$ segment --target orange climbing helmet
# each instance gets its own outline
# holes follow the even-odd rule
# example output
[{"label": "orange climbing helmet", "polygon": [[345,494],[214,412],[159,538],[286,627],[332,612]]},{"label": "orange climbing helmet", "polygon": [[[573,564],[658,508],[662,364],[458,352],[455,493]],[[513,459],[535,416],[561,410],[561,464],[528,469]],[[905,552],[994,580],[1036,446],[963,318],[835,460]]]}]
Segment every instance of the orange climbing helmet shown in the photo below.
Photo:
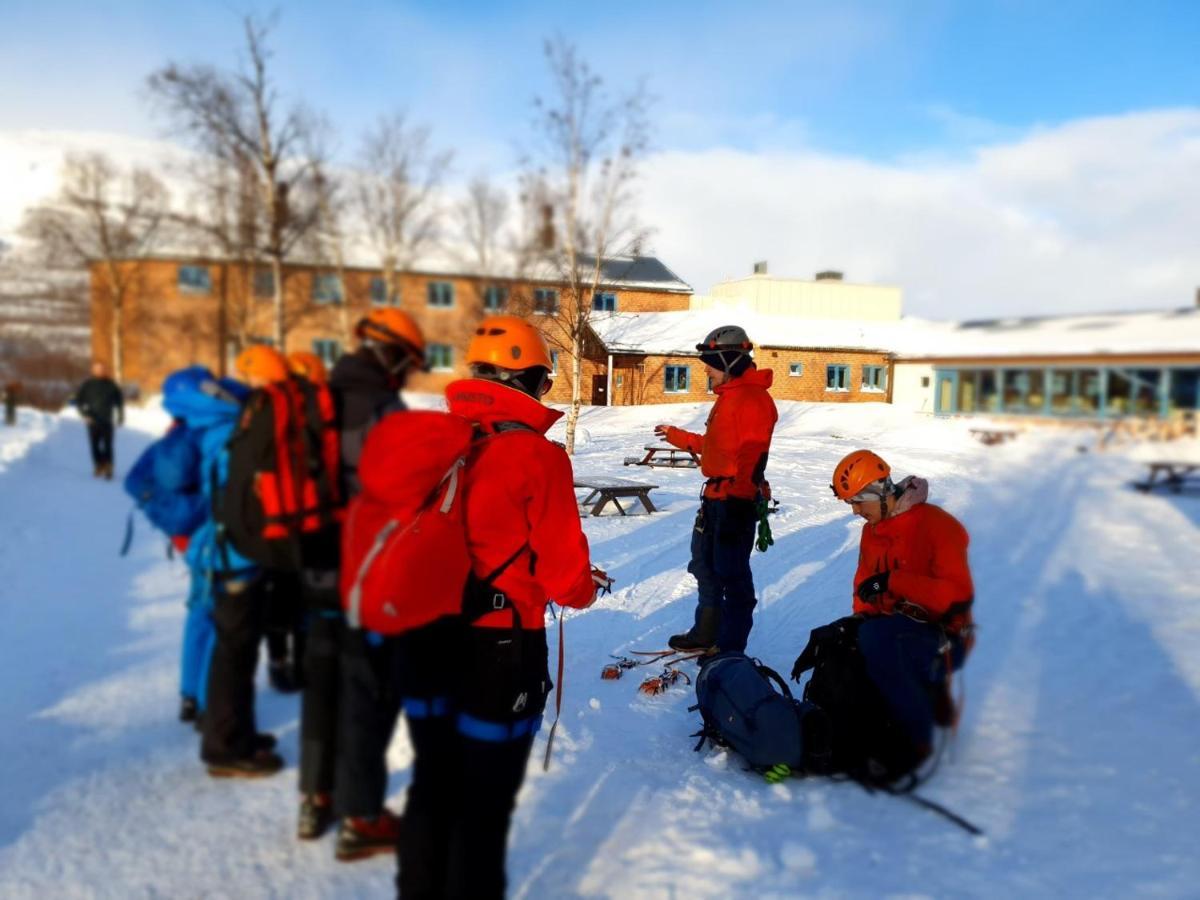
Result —
[{"label": "orange climbing helmet", "polygon": [[854,450],[835,465],[831,489],[840,500],[850,502],[866,488],[878,481],[889,479],[891,470],[887,462],[871,450]]},{"label": "orange climbing helmet", "polygon": [[356,334],[360,339],[374,341],[385,344],[399,345],[423,361],[425,356],[426,343],[423,333],[415,321],[408,313],[396,308],[380,308],[372,310],[356,324]]},{"label": "orange climbing helmet", "polygon": [[484,319],[478,326],[467,350],[466,363],[471,364],[484,364],[507,370],[523,370],[538,366],[552,371],[553,366],[549,349],[541,332],[526,320],[516,316],[492,316]]},{"label": "orange climbing helmet", "polygon": [[329,378],[325,365],[319,356],[309,351],[295,351],[287,355],[287,361],[291,372],[302,377],[315,384],[325,384]]},{"label": "orange climbing helmet", "polygon": [[248,347],[239,354],[235,362],[235,370],[240,377],[248,381],[252,379],[267,383],[272,383],[286,380],[289,376],[289,366],[286,358],[278,350],[264,344],[255,344]]}]

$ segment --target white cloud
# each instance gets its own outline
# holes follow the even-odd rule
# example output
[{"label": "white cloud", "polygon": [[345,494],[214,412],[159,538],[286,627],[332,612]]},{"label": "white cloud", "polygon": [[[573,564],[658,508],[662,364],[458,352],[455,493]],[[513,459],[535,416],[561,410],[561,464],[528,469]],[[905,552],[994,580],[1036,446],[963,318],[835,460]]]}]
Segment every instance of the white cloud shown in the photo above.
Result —
[{"label": "white cloud", "polygon": [[890,164],[810,151],[758,154],[726,149],[659,153],[647,165],[643,199],[644,219],[655,228],[654,249],[701,292],[723,277],[748,274],[752,260],[769,259],[774,274],[807,277],[824,268],[842,268],[850,280],[895,283],[905,288],[907,312],[932,317],[961,318],[1010,313],[1045,314],[1112,309],[1160,308],[1190,304],[1200,277],[1200,109],[1145,112],[1075,121],[976,149],[966,160],[907,160]]}]

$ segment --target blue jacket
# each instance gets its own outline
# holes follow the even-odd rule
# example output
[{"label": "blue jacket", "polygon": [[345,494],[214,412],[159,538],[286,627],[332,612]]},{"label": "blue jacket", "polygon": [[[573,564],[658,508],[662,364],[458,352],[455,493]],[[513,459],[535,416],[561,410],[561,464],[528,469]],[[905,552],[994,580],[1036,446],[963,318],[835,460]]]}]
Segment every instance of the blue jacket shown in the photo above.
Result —
[{"label": "blue jacket", "polygon": [[234,380],[206,378],[164,395],[164,405],[171,414],[182,419],[195,435],[200,454],[200,478],[206,513],[204,521],[192,535],[187,552],[187,562],[192,568],[209,576],[217,574],[251,573],[255,568],[254,563],[242,556],[227,542],[219,539],[212,513],[214,491],[219,493],[227,478],[228,457],[227,444],[237,427],[242,402],[249,393],[244,386]]}]

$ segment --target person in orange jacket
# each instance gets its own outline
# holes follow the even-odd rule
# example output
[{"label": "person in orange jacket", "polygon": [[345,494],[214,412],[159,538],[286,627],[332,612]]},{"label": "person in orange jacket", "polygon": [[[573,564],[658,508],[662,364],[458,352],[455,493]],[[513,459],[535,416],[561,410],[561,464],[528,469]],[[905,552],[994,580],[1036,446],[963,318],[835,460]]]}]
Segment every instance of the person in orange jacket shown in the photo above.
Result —
[{"label": "person in orange jacket", "polygon": [[[399,678],[415,756],[400,845],[399,887],[401,896],[495,898],[504,896],[506,847],[510,818],[552,683],[547,664],[545,612],[548,602],[583,609],[594,603],[597,587],[575,497],[570,459],[544,434],[562,414],[544,407],[539,400],[550,388],[551,356],[539,331],[520,317],[496,316],[481,321],[466,353],[473,377],[450,384],[446,391],[450,412],[475,423],[480,434],[466,466],[464,487],[466,538],[472,566],[456,636],[436,638],[433,626],[413,633],[402,653],[405,670]],[[435,671],[452,668],[442,677],[456,686],[448,704],[438,702]]]},{"label": "person in orange jacket", "polygon": [[756,601],[749,561],[759,517],[758,501],[770,495],[765,472],[777,411],[769,392],[774,372],[755,368],[751,343],[744,329],[732,325],[715,328],[697,348],[717,396],[703,436],[661,423],[654,433],[673,445],[699,455],[702,473],[707,477],[691,541],[691,560],[687,570],[697,579],[699,598],[691,630],[671,637],[668,645],[679,651],[703,650],[714,646],[723,651],[745,651]]},{"label": "person in orange jacket", "polygon": [[860,449],[846,456],[836,465],[831,487],[835,495],[865,520],[854,581],[853,614],[865,618],[858,630],[858,645],[870,677],[909,736],[919,762],[931,752],[933,725],[952,725],[955,713],[948,689],[949,674],[960,667],[973,642],[973,585],[967,557],[968,534],[960,522],[942,509],[928,502],[928,481],[912,475],[893,485],[890,466],[874,452]]}]

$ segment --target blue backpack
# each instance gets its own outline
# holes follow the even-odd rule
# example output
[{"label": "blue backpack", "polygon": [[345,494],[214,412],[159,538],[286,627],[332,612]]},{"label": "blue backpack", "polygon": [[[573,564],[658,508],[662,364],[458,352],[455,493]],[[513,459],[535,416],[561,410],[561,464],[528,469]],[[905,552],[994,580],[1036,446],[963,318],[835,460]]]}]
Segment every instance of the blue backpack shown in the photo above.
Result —
[{"label": "blue backpack", "polygon": [[177,423],[161,438],[146,448],[126,476],[124,488],[150,522],[168,536],[189,535],[206,519],[208,508],[201,482],[201,453],[192,431],[185,424]]},{"label": "blue backpack", "polygon": [[705,659],[696,681],[697,706],[704,720],[697,751],[707,739],[737,751],[754,770],[767,771],[783,766],[795,773],[823,771],[830,744],[829,725],[824,713],[815,704],[795,700],[783,679],[773,670],[740,652],[724,652]]}]

